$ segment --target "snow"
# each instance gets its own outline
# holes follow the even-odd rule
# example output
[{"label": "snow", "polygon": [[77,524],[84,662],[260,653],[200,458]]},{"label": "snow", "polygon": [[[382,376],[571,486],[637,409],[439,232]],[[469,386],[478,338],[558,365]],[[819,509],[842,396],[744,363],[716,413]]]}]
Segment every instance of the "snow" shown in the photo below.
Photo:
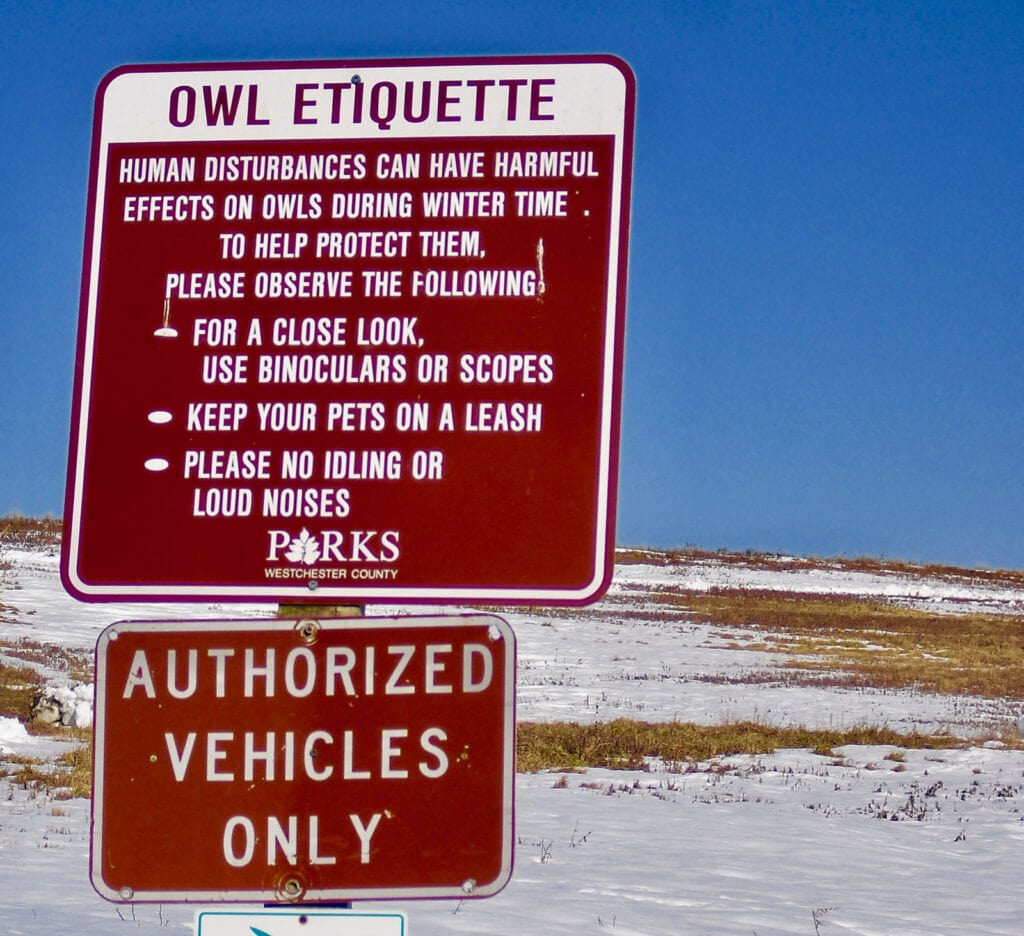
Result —
[{"label": "snow", "polygon": [[[927,751],[851,746],[823,755],[796,749],[682,765],[651,763],[646,770],[518,775],[515,873],[505,891],[487,900],[359,904],[360,909],[403,909],[412,934],[674,934],[924,936],[955,933],[999,936],[1024,932],[1024,813],[1024,752],[982,743],[964,750]],[[718,628],[677,618],[645,597],[657,587],[728,587],[865,595],[932,610],[1021,612],[1024,589],[892,573],[856,573],[837,568],[745,567],[709,559],[682,565],[620,565],[610,594],[593,608],[503,611],[516,632],[519,648],[517,701],[520,720],[603,721],[618,717],[710,723],[750,718],[773,724],[840,728],[868,724],[981,738],[1016,731],[1021,705],[1007,701],[932,695],[906,690],[858,690],[789,685],[773,654],[740,650]],[[191,932],[196,906],[113,905],[96,895],[88,881],[89,803],[24,790],[9,778],[0,780],[0,918],[4,934]],[[242,617],[270,614],[267,605],[80,604],[59,586],[56,552],[7,550],[13,568],[0,576],[0,635],[90,652],[100,631],[116,619]],[[14,719],[0,718],[0,762],[12,755],[53,758],[69,743],[30,736]],[[57,668],[42,666],[50,684],[65,693],[86,692]],[[373,614],[426,613],[426,609],[381,607]]]},{"label": "snow", "polygon": [[88,728],[92,726],[93,716],[94,688],[93,684],[69,683],[65,684],[47,686],[40,692],[39,705],[48,709],[51,715],[50,721],[54,724],[59,724],[65,727]]},{"label": "snow", "polygon": [[14,718],[4,717],[0,717],[0,752],[13,751],[12,743],[23,742],[28,742],[29,736],[23,723]]}]

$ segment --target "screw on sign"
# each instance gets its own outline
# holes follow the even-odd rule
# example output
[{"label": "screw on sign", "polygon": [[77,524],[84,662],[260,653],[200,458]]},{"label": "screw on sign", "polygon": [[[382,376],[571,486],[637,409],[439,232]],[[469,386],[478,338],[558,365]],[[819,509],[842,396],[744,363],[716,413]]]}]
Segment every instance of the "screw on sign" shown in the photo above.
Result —
[{"label": "screw on sign", "polygon": [[609,56],[545,56],[489,59],[241,64],[124,67],[106,76],[97,97],[62,569],[68,591],[85,600],[167,599],[585,603],[600,597],[612,573],[625,306],[634,84],[627,65]]},{"label": "screw on sign", "polygon": [[96,767],[91,880],[101,895],[112,900],[266,900],[310,902],[360,898],[491,896],[503,887],[511,874],[514,771],[514,636],[504,621],[493,616],[283,621],[121,622],[103,631],[97,649]]}]

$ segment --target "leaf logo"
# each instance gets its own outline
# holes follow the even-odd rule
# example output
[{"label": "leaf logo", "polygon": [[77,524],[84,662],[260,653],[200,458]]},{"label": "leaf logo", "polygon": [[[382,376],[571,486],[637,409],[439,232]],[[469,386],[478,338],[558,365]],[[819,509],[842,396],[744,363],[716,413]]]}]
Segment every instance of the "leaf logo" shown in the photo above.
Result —
[{"label": "leaf logo", "polygon": [[320,558],[320,546],[318,540],[310,535],[307,529],[303,528],[299,536],[293,539],[285,556],[290,562],[312,565]]}]

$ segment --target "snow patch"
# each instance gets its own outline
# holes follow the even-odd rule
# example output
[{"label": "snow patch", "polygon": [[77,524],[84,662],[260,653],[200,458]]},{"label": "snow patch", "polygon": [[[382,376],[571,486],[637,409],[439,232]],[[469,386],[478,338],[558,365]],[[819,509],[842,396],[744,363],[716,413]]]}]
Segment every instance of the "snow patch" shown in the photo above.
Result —
[{"label": "snow patch", "polygon": [[43,689],[33,703],[33,718],[47,723],[76,728],[90,728],[93,724],[94,684],[73,683],[64,685],[48,686]]},{"label": "snow patch", "polygon": [[28,740],[28,734],[22,722],[15,718],[5,717],[0,717],[0,752],[7,752],[12,750],[8,745],[12,742],[23,742]]}]

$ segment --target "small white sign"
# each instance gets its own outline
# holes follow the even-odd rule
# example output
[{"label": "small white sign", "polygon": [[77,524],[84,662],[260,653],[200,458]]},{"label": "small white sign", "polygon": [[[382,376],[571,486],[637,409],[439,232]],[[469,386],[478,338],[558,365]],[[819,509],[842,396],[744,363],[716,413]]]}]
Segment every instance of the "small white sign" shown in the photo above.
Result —
[{"label": "small white sign", "polygon": [[295,909],[270,909],[261,911],[238,912],[234,911],[202,911],[197,914],[196,936],[408,936],[407,916],[400,911],[383,912],[366,912],[347,910]]}]

